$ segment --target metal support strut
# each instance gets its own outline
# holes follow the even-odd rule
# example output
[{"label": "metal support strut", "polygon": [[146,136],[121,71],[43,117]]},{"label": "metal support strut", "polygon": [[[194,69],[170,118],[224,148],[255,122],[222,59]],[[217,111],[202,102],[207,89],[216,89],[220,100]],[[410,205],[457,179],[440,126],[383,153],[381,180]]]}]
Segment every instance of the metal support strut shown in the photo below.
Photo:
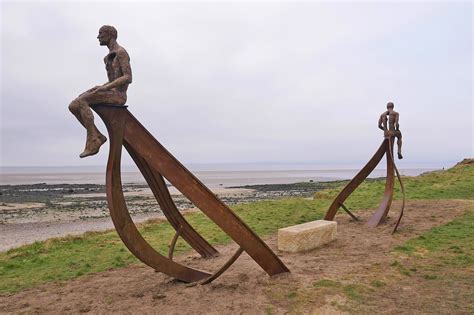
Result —
[{"label": "metal support strut", "polygon": [[216,279],[230,267],[239,257],[242,253],[244,248],[240,247],[239,248],[229,260],[218,270],[213,274],[206,279],[204,279],[201,283],[201,285],[208,284],[210,283]]},{"label": "metal support strut", "polygon": [[340,203],[340,205],[346,213],[350,215],[355,221],[359,221],[359,219],[347,209],[343,203]]}]

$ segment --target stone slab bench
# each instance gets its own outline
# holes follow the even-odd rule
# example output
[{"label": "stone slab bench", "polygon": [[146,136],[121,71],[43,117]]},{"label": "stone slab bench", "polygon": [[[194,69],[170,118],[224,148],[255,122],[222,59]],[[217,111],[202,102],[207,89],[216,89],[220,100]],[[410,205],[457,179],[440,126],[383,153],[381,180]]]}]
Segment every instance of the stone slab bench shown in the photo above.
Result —
[{"label": "stone slab bench", "polygon": [[317,220],[315,221],[309,222],[284,228],[278,230],[278,249],[282,251],[293,252],[298,252],[307,251],[313,249],[330,242],[336,238],[337,232],[337,224],[335,221]]}]

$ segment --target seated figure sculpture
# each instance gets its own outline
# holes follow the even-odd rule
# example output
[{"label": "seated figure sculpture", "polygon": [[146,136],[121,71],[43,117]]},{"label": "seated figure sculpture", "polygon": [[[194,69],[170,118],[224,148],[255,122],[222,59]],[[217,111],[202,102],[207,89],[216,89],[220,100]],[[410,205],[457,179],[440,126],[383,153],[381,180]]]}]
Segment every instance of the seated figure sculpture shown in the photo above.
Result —
[{"label": "seated figure sculpture", "polygon": [[384,137],[397,137],[397,144],[398,150],[397,154],[399,159],[404,159],[401,153],[402,143],[402,135],[399,129],[399,113],[394,111],[394,104],[390,101],[387,105],[387,111],[381,114],[378,123],[378,127],[382,130],[384,130]]},{"label": "seated figure sculpture", "polygon": [[94,87],[81,94],[69,104],[69,109],[86,129],[87,133],[86,143],[84,151],[80,155],[81,158],[97,154],[102,144],[106,142],[106,137],[99,131],[94,123],[94,117],[90,105],[100,104],[125,105],[127,98],[126,94],[128,86],[132,81],[132,75],[129,56],[126,50],[117,43],[117,31],[113,26],[105,25],[99,29],[99,33],[97,37],[101,46],[108,46],[109,52],[104,59],[108,80],[105,84]]}]

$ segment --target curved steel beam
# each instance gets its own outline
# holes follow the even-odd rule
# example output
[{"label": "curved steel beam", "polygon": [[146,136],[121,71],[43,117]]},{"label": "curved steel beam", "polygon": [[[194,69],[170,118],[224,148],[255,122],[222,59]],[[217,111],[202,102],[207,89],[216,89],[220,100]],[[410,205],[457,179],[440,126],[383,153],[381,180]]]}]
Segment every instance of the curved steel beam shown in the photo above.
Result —
[{"label": "curved steel beam", "polygon": [[332,221],[341,205],[352,193],[367,177],[375,168],[383,157],[386,152],[388,140],[384,139],[382,143],[374,155],[369,161],[359,172],[343,189],[337,196],[332,203],[329,208],[324,218],[324,220]]},{"label": "curved steel beam", "polygon": [[176,231],[181,230],[180,235],[186,242],[204,258],[213,257],[218,255],[218,251],[211,245],[198,233],[191,226],[177,208],[171,196],[164,180],[160,173],[150,167],[146,160],[139,156],[132,146],[130,146],[126,138],[124,139],[124,146],[138,167],[148,184],[164,215]]},{"label": "curved steel beam", "polygon": [[108,111],[100,111],[100,116],[103,118],[109,133],[110,147],[106,176],[106,193],[111,217],[115,227],[120,237],[129,250],[141,261],[154,269],[167,274],[185,282],[192,282],[202,280],[209,277],[210,274],[178,264],[163,256],[153,249],[140,234],[131,218],[126,205],[122,189],[121,174],[121,157],[124,129],[126,118],[126,112],[125,107],[121,106]]},{"label": "curved steel beam", "polygon": [[391,154],[392,150],[393,143],[389,137],[384,140],[386,147],[386,154],[387,170],[386,181],[385,185],[384,196],[377,210],[368,221],[368,226],[373,227],[377,226],[383,221],[384,221],[390,209],[391,204],[393,199],[394,187],[395,180],[394,179],[394,166],[393,155]]},{"label": "curved steel beam", "polygon": [[175,249],[176,243],[180,235],[182,228],[181,230],[181,227],[177,229],[175,234],[170,244],[168,253],[168,257],[171,261],[173,259],[174,247]]},{"label": "curved steel beam", "polygon": [[202,285],[210,283],[216,279],[226,271],[238,258],[242,253],[244,248],[240,247],[239,248],[234,254],[222,267],[209,277],[201,282]]},{"label": "curved steel beam", "polygon": [[[398,220],[392,232],[393,235],[396,232],[399,225],[403,216],[404,212],[406,196],[404,186],[399,172],[397,167],[395,163],[393,165],[399,182],[402,194],[402,205]],[[393,147],[391,147],[392,151],[391,153],[393,157]]]},{"label": "curved steel beam", "polygon": [[[273,251],[244,222],[211,191],[154,138],[129,111],[125,109],[126,123],[127,127],[124,131],[124,138],[137,154],[144,158],[149,165],[163,176],[176,188],[248,253],[269,275],[273,275],[289,271],[288,269]],[[109,107],[96,105],[94,108],[100,115],[100,112],[107,112]]]},{"label": "curved steel beam", "polygon": [[[234,212],[223,203],[173,156],[148,132],[124,106],[117,106],[103,104],[91,106],[104,121],[109,132],[110,142],[109,162],[107,168],[107,197],[112,219],[121,238],[134,255],[146,264],[160,271],[184,281],[195,281],[210,277],[207,273],[183,266],[172,261],[156,252],[141,236],[133,223],[127,210],[121,186],[120,171],[121,148],[124,143],[135,158],[144,175],[151,182],[156,184],[156,191],[159,196],[163,196],[163,184],[169,196],[162,175],[169,181],[210,218],[225,232],[263,268],[269,275],[273,275],[284,272],[290,272],[287,268],[275,254]],[[227,269],[226,264],[222,269]]]}]

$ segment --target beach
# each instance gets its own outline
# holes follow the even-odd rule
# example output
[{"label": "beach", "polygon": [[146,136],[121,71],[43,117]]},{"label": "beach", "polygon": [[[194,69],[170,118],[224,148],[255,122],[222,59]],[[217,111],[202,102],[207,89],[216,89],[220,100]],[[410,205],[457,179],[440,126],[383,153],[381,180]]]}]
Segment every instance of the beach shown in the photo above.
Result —
[{"label": "beach", "polygon": [[[0,188],[0,251],[5,251],[12,248],[50,238],[81,234],[86,232],[113,229],[105,196],[104,174],[97,168],[34,168],[20,169],[3,169]],[[294,167],[290,170],[241,169],[207,170],[197,170],[196,174],[223,202],[229,205],[290,197],[311,197],[316,191],[330,187],[340,180],[352,177],[358,171],[354,169],[330,170],[305,170]],[[123,189],[129,211],[135,223],[140,223],[148,220],[165,219],[151,191],[139,173],[127,168],[123,174],[124,182]],[[178,209],[183,212],[198,211],[177,189],[170,185],[169,190]],[[403,170],[406,175],[419,174],[430,169],[411,169]],[[374,172],[373,176],[382,176],[385,170],[381,169]]]},{"label": "beach", "polygon": [[[5,251],[12,248],[50,238],[81,234],[87,232],[114,229],[108,210],[105,193],[105,186],[89,184],[65,184],[61,185],[35,184],[33,185],[14,185],[0,186],[2,194],[2,203],[0,203],[0,251]],[[335,182],[315,183],[307,183],[301,184],[279,184],[259,185],[243,187],[216,187],[211,190],[224,202],[228,205],[289,197],[309,197],[316,191],[330,186]],[[123,187],[125,197],[129,211],[134,222],[138,223],[153,219],[165,219],[150,189],[144,184],[128,184]],[[181,193],[171,187],[170,191],[175,204],[181,212],[198,211]]]}]

